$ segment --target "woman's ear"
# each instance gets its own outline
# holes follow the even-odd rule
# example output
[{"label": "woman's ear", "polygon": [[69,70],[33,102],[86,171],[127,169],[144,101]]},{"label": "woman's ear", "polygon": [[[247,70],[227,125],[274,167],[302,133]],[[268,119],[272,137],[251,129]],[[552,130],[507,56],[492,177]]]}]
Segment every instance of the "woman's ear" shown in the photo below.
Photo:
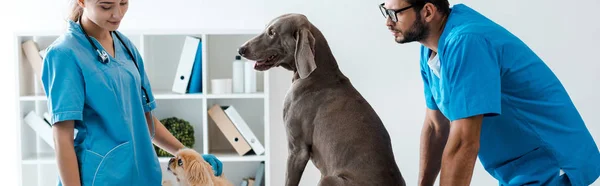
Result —
[{"label": "woman's ear", "polygon": [[78,5],[82,8],[85,8],[85,0],[76,0]]}]

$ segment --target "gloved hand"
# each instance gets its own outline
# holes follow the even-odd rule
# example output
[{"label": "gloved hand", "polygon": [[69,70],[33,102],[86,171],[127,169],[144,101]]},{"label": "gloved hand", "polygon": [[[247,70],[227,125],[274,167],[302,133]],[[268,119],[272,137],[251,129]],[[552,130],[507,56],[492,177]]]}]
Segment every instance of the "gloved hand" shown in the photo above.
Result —
[{"label": "gloved hand", "polygon": [[206,154],[202,155],[203,159],[209,163],[212,167],[215,174],[215,176],[220,176],[222,173],[222,162],[215,156],[211,154]]}]

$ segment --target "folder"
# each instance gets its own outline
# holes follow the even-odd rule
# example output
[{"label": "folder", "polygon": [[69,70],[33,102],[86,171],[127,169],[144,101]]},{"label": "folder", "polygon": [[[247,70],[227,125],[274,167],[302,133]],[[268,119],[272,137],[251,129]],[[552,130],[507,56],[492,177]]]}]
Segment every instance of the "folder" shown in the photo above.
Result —
[{"label": "folder", "polygon": [[223,109],[228,107],[223,107],[217,104],[215,104],[209,109],[208,114],[233,147],[240,156],[245,155],[252,150],[248,143],[240,133],[232,122],[225,113]]},{"label": "folder", "polygon": [[260,155],[264,153],[265,149],[248,125],[233,106],[227,106],[224,110],[224,111],[235,126],[244,138],[249,144],[252,148],[254,152],[256,155]]},{"label": "folder", "polygon": [[265,163],[266,162],[262,161],[257,169],[256,173],[255,174],[254,181],[255,179],[255,184],[256,186],[260,186],[264,185],[264,177],[265,167]]},{"label": "folder", "polygon": [[190,36],[186,36],[180,57],[179,63],[177,69],[173,83],[172,90],[174,92],[183,94],[187,92],[188,85],[190,81],[193,67],[196,56],[201,39],[197,37]]},{"label": "folder", "polygon": [[38,46],[36,42],[32,40],[27,40],[29,41],[25,41],[22,45],[22,49],[28,61],[35,73],[37,77],[37,78],[41,78],[42,66],[42,57],[39,50]]},{"label": "folder", "polygon": [[42,139],[43,140],[54,149],[54,143],[53,136],[52,127],[48,125],[44,119],[37,115],[35,111],[31,111],[24,117],[24,122],[28,124]]},{"label": "folder", "polygon": [[190,79],[187,90],[187,93],[201,93],[202,91],[202,75],[203,77],[202,70],[202,41],[199,41],[194,62],[191,74]]},{"label": "folder", "polygon": [[[49,113],[47,112],[46,112],[43,114],[44,120],[50,127],[52,127],[51,122],[51,117]],[[78,129],[74,128],[74,139],[76,139],[78,133]]]}]

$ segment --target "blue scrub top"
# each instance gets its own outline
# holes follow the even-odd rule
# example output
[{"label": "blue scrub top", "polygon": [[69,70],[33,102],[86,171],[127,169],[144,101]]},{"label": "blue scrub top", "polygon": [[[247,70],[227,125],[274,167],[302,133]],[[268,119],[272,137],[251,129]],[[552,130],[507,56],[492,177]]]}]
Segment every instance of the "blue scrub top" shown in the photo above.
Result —
[{"label": "blue scrub top", "polygon": [[[75,149],[80,170],[80,175],[83,185],[161,185],[162,175],[159,162],[151,141],[152,137],[149,131],[144,112],[149,112],[156,107],[150,85],[144,69],[144,63],[138,51],[128,38],[121,34],[124,44],[131,49],[141,71],[138,71],[130,56],[118,38],[113,34],[115,57],[110,56],[110,62],[103,64],[82,31],[78,23],[69,20],[68,31],[57,39],[47,50],[47,54],[43,62],[42,82],[48,99],[48,109],[52,116],[51,123],[69,120],[75,120],[75,127],[80,131],[74,141]],[[141,88],[142,84],[147,91],[150,101],[148,105],[142,97],[144,94]],[[100,50],[105,50],[96,39],[90,36],[92,40]]]},{"label": "blue scrub top", "polygon": [[[503,185],[548,184],[558,179],[560,169],[564,171],[573,185],[589,185],[600,176],[600,154],[597,146],[567,92],[559,80],[547,65],[525,44],[518,38],[502,27],[462,3],[452,7],[451,12],[438,44],[439,66],[429,66],[428,62],[431,52],[426,46],[421,46],[421,70],[427,107],[436,110],[440,110],[448,119],[452,121],[472,116],[484,114],[480,138],[480,150],[478,156],[485,169]],[[439,67],[439,75],[433,72]]]}]

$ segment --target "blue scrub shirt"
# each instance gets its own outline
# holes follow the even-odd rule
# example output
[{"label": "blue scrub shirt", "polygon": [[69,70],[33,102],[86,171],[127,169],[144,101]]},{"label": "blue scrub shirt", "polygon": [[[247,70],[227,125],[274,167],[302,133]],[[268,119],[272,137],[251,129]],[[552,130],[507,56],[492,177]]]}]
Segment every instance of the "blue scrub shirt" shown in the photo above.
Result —
[{"label": "blue scrub shirt", "polygon": [[[132,51],[140,69],[139,72],[122,42],[113,34],[115,57],[110,56],[110,62],[103,64],[82,31],[78,23],[69,20],[68,31],[57,39],[47,50],[47,54],[43,63],[42,81],[48,100],[48,108],[52,117],[52,123],[69,120],[75,120],[75,126],[79,131],[74,142],[80,173],[80,177],[83,185],[142,185],[146,186],[161,185],[162,175],[159,162],[151,141],[152,137],[149,131],[144,112],[149,112],[156,107],[150,85],[144,69],[143,60],[135,46],[124,35],[120,34],[125,45]],[[142,84],[147,91],[150,101],[148,105],[143,97]],[[104,50],[98,41],[90,36],[92,40],[100,50]]]},{"label": "blue scrub shirt", "polygon": [[[569,181],[574,185],[589,185],[600,176],[600,154],[597,146],[567,92],[559,80],[547,65],[525,44],[518,38],[502,27],[462,3],[453,7],[438,44],[439,66],[427,64],[431,51],[423,45],[421,49],[421,70],[427,107],[435,110],[439,110],[451,121],[478,115],[484,115],[480,138],[480,150],[478,156],[486,171],[499,181],[499,185],[559,185],[556,183]],[[567,176],[559,177],[561,168]]]}]

